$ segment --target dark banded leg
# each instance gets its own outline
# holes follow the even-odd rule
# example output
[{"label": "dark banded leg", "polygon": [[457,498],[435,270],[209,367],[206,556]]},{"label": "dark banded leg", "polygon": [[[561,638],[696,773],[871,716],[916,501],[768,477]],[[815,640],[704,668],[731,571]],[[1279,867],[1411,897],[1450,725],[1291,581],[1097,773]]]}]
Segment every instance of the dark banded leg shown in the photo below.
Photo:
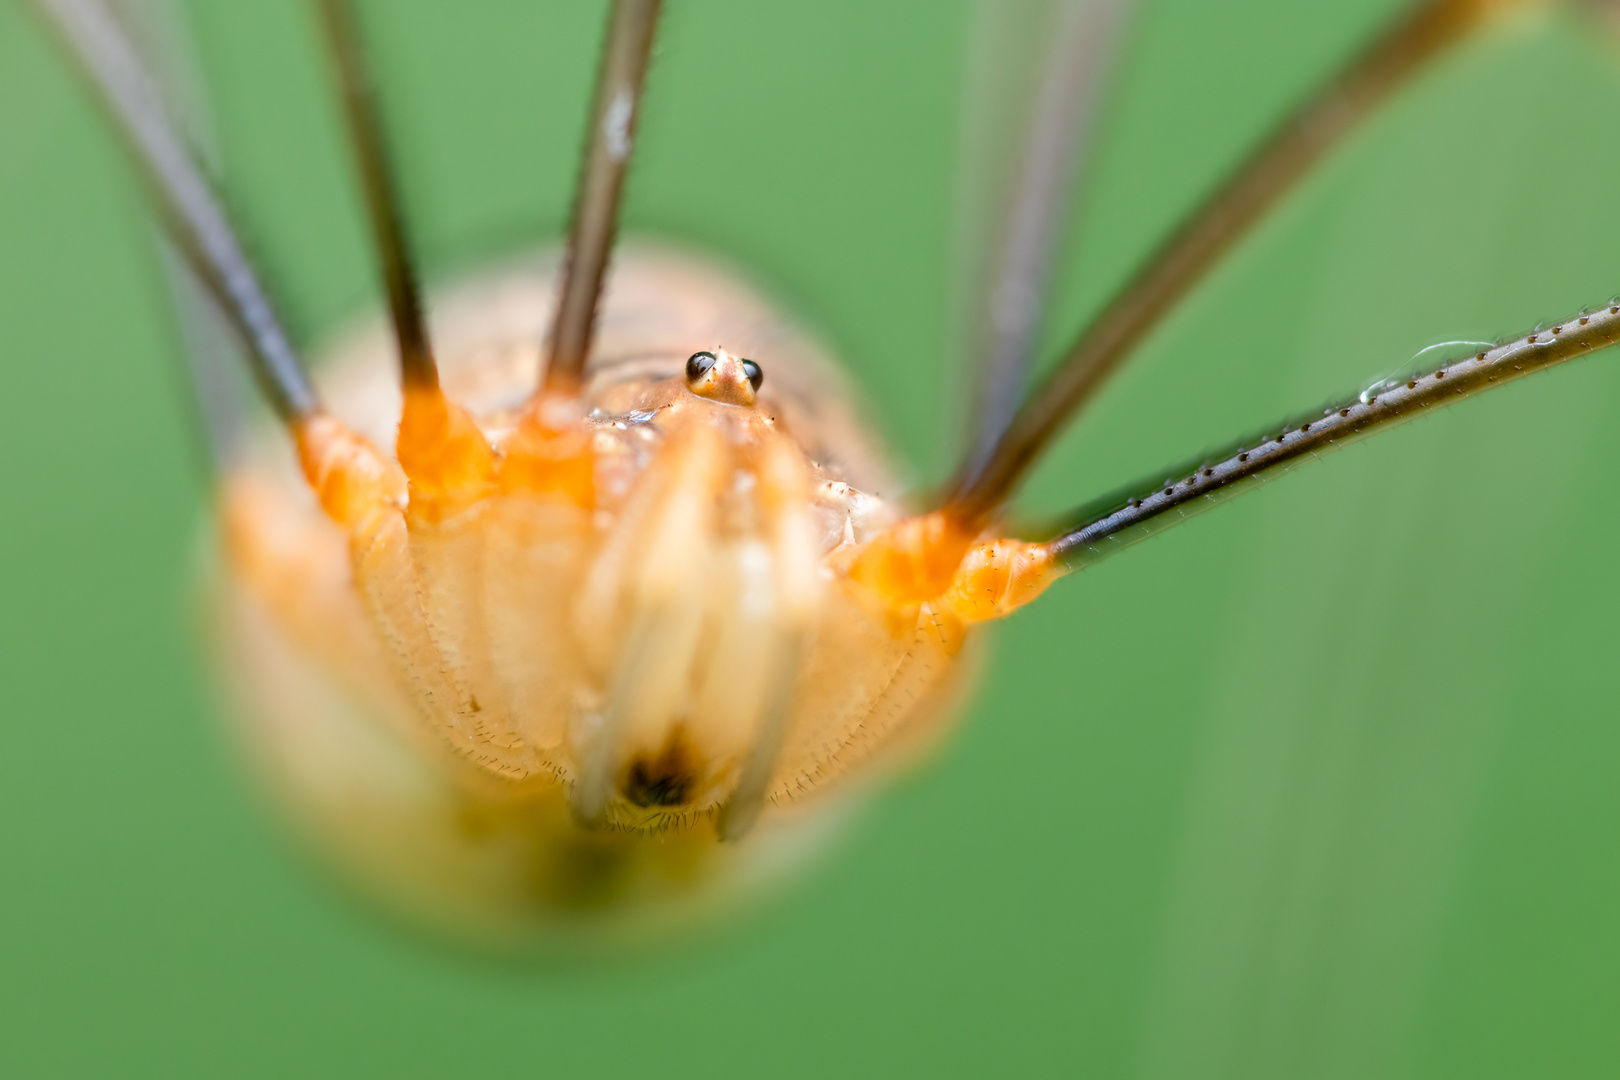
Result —
[{"label": "dark banded leg", "polygon": [[1236,444],[1201,461],[1168,469],[1152,482],[1106,497],[1076,511],[1067,527],[1045,547],[1068,569],[1081,569],[1310,460],[1412,418],[1620,342],[1620,306],[1617,302],[1504,344],[1371,389],[1357,397],[1293,423],[1277,425],[1273,434]]},{"label": "dark banded leg", "polygon": [[247,347],[250,366],[269,402],[293,436],[303,472],[328,516],[350,529],[376,520],[378,512],[402,504],[406,495],[398,468],[360,437],[324,412],[290,341],[219,202],[168,115],[128,39],[100,0],[36,0],[96,86],[150,191],[154,206],[177,247]]},{"label": "dark banded leg", "polygon": [[402,379],[409,386],[437,389],[438,375],[422,313],[419,294],[396,184],[393,180],[372,79],[360,41],[352,4],[347,0],[316,0],[316,7],[326,35],[386,291],[399,354]]},{"label": "dark banded leg", "polygon": [[600,64],[587,143],[580,171],[558,305],[552,325],[544,379],[545,390],[571,394],[580,384],[591,346],[597,307],[617,229],[619,212],[661,0],[614,0],[609,29]]},{"label": "dark banded leg", "polygon": [[1236,242],[1363,118],[1492,13],[1514,6],[1514,0],[1423,0],[1402,15],[1278,127],[1159,247],[1069,348],[1051,375],[1031,393],[997,442],[983,457],[968,460],[955,479],[942,507],[947,515],[971,526],[986,520],[1010,495],[1036,458],[1118,367]]},{"label": "dark banded leg", "polygon": [[350,0],[314,0],[329,46],[388,302],[399,355],[404,399],[395,447],[396,460],[412,482],[414,507],[429,519],[484,492],[493,481],[495,467],[491,448],[474,420],[443,395],[422,308],[398,191],[389,162],[372,80]]},{"label": "dark banded leg", "polygon": [[175,245],[246,345],[250,367],[271,407],[283,421],[294,427],[318,411],[317,397],[282,324],[221,204],[164,107],[155,86],[121,27],[99,0],[35,0],[97,91],[147,186],[155,208]]}]

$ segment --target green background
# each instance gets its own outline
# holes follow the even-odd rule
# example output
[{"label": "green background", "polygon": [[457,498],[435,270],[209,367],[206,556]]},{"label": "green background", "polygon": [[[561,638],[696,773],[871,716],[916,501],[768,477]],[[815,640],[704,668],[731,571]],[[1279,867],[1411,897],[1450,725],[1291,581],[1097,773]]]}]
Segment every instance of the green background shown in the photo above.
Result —
[{"label": "green background", "polygon": [[[262,814],[220,730],[194,646],[188,589],[206,497],[176,359],[178,339],[131,177],[76,85],[18,0],[0,0],[0,1071],[8,1075],[337,1075],[592,1076],[1057,1075],[1180,1077],[1590,1076],[1620,1069],[1620,733],[1614,693],[1619,356],[1603,355],[1429,418],[1304,470],[1058,587],[994,634],[992,664],[960,732],[932,762],[882,797],[836,854],[775,903],[721,933],[640,958],[548,970],[468,960],[382,926],[303,865]],[[1357,134],[1156,336],[1046,463],[1025,496],[1030,507],[1057,509],[1396,369],[1429,343],[1518,333],[1620,290],[1620,48],[1590,28],[1569,21],[1479,42],[1456,54]],[[747,267],[838,347],[919,482],[942,477],[961,426],[949,340],[967,9],[955,3],[671,1],[627,212],[630,229],[691,241]],[[555,236],[562,226],[603,10],[601,4],[465,3],[366,6],[417,237],[432,276]],[[1070,230],[1052,342],[1071,329],[1242,150],[1393,8],[1389,0],[1150,0],[1109,105],[1096,175]],[[374,299],[359,217],[304,7],[282,0],[190,5],[232,195],[298,330],[310,335]]]}]

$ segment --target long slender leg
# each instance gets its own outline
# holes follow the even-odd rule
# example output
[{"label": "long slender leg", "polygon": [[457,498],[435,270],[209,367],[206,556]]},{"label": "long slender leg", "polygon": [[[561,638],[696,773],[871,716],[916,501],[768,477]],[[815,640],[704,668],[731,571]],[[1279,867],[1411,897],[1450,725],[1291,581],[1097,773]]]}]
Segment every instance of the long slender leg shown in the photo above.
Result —
[{"label": "long slender leg", "polygon": [[404,480],[393,465],[366,442],[324,412],[286,332],[212,189],[162,106],[161,100],[121,27],[98,0],[37,0],[39,7],[57,29],[101,95],[148,188],[159,216],[177,247],[247,347],[251,369],[272,407],[294,435],[304,474],[328,515],[346,527],[361,530],[404,501]]},{"label": "long slender leg", "polygon": [[252,370],[273,410],[286,422],[294,426],[318,412],[318,400],[289,338],[220,203],[170,119],[128,39],[106,8],[95,0],[36,0],[93,84],[138,165],[160,217],[177,246],[246,344]]},{"label": "long slender leg", "polygon": [[1183,463],[1158,473],[1153,480],[1102,498],[1075,511],[1053,539],[1036,542],[1000,539],[968,550],[939,603],[968,622],[1003,617],[1037,597],[1057,577],[1088,566],[1220,504],[1307,461],[1435,409],[1509,383],[1620,342],[1620,300],[1499,346],[1451,361],[1393,383],[1385,383],[1303,420],[1276,425],[1272,434],[1238,443],[1196,462]]},{"label": "long slender leg", "polygon": [[1051,546],[1055,555],[1070,568],[1083,567],[1217,504],[1301,463],[1431,410],[1503,385],[1620,342],[1620,304],[1612,304],[1502,345],[1371,390],[1303,422],[1278,425],[1275,435],[1234,445],[1198,464],[1166,470],[1162,479],[1131,493],[1102,500],[1073,515],[1073,522]]},{"label": "long slender leg", "polygon": [[1029,396],[994,448],[981,459],[970,460],[957,476],[943,505],[947,515],[970,524],[980,522],[1008,497],[1038,455],[1134,349],[1250,227],[1365,116],[1487,16],[1513,4],[1513,0],[1425,0],[1407,11],[1297,110],[1234,171],[1153,254],[1068,349],[1052,374]]},{"label": "long slender leg", "polygon": [[1004,232],[986,298],[984,338],[978,358],[977,415],[966,468],[981,470],[1015,413],[1024,389],[1052,272],[1054,248],[1063,230],[1066,209],[1073,201],[1075,176],[1084,172],[1106,79],[1132,0],[1065,0],[1061,7],[1028,124],[1011,193]]},{"label": "long slender leg", "polygon": [[317,0],[316,6],[325,30],[386,289],[403,378],[409,386],[438,387],[438,375],[422,313],[418,288],[397,191],[389,161],[375,98],[373,79],[357,34],[355,17],[350,0]]},{"label": "long slender leg", "polygon": [[399,195],[390,166],[373,86],[350,0],[316,0],[316,7],[325,31],[388,300],[398,351],[404,394],[395,456],[414,487],[414,510],[430,520],[484,491],[494,478],[494,458],[489,444],[471,416],[443,395],[423,313]]},{"label": "long slender leg", "polygon": [[248,397],[243,383],[247,381],[238,336],[222,317],[219,304],[198,279],[191,266],[166,235],[154,229],[154,241],[162,261],[181,336],[197,418],[205,444],[209,480],[215,479],[212,470],[227,469],[235,461],[248,420],[246,405]]},{"label": "long slender leg", "polygon": [[[240,336],[225,318],[217,301],[159,225],[152,231],[179,328],[198,431],[206,437],[205,477],[212,482],[236,463],[250,419],[251,375]],[[194,38],[174,0],[118,0],[115,12],[148,76],[159,81],[154,85],[170,119],[206,175],[220,176],[220,161]]]},{"label": "long slender leg", "polygon": [[588,141],[577,188],[561,292],[552,328],[545,377],[546,390],[569,394],[579,385],[589,353],[598,302],[617,228],[618,216],[661,0],[615,0],[599,71]]}]

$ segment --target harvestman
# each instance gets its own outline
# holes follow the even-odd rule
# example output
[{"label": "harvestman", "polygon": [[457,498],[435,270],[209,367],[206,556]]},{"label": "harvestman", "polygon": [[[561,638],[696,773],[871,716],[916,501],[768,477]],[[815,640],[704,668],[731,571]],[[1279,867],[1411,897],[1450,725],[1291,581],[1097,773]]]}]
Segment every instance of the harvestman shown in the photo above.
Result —
[{"label": "harvestman", "polygon": [[837,379],[802,334],[756,330],[778,318],[735,281],[684,256],[621,251],[610,295],[603,292],[660,0],[615,0],[558,288],[531,266],[437,299],[431,338],[349,0],[318,0],[386,292],[392,339],[357,342],[329,360],[318,392],[222,207],[119,26],[96,0],[38,0],[94,83],[140,169],[169,238],[235,331],[281,430],[245,440],[222,459],[218,633],[274,781],[328,854],[396,905],[447,924],[498,933],[633,911],[661,918],[766,871],[817,836],[838,792],[930,736],[958,690],[959,659],[976,624],[1011,614],[1056,580],[1308,459],[1416,415],[1620,341],[1620,303],[1393,382],[1082,509],[1042,537],[1002,537],[1003,509],[1032,464],[1113,372],[1254,223],[1357,123],[1446,49],[1515,3],[1501,0],[1431,0],[1411,6],[1292,114],[1166,239],[1022,400],[1059,220],[1125,4],[1071,5],[1061,17],[1019,162],[987,310],[978,425],[965,462],[934,504],[908,512],[883,500],[887,471],[850,420]]}]

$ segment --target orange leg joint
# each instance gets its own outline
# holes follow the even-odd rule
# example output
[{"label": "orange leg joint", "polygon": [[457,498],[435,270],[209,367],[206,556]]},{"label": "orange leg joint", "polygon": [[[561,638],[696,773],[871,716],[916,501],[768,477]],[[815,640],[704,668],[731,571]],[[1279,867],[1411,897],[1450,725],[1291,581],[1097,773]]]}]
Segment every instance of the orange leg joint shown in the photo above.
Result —
[{"label": "orange leg joint", "polygon": [[912,605],[935,599],[949,588],[974,539],[954,517],[937,511],[904,519],[869,541],[856,556],[848,571],[850,578],[866,586],[896,606]]},{"label": "orange leg joint", "polygon": [[854,557],[848,576],[870,588],[896,609],[930,601],[968,623],[1002,618],[1038,597],[1054,581],[1066,572],[1047,545],[1004,538],[981,544],[953,517],[939,511],[903,520],[871,541]]},{"label": "orange leg joint", "polygon": [[333,417],[317,411],[297,422],[295,434],[301,467],[306,479],[329,517],[352,534],[362,531],[379,512],[402,509],[406,501],[406,480],[398,465],[381,454],[374,446]]},{"label": "orange leg joint", "polygon": [[409,479],[413,513],[437,518],[453,512],[483,497],[492,489],[495,473],[494,455],[484,435],[467,411],[447,399],[438,387],[406,384],[396,450],[397,460]]},{"label": "orange leg joint", "polygon": [[579,400],[570,396],[541,392],[525,412],[504,446],[504,456],[499,469],[498,482],[503,492],[559,496],[583,508],[592,507],[595,501],[594,460],[590,436],[579,422]]},{"label": "orange leg joint", "polygon": [[1038,597],[1049,585],[1068,571],[1054,558],[1049,544],[1000,539],[973,547],[962,562],[949,589],[940,600],[940,604],[967,623],[1002,618]]}]

